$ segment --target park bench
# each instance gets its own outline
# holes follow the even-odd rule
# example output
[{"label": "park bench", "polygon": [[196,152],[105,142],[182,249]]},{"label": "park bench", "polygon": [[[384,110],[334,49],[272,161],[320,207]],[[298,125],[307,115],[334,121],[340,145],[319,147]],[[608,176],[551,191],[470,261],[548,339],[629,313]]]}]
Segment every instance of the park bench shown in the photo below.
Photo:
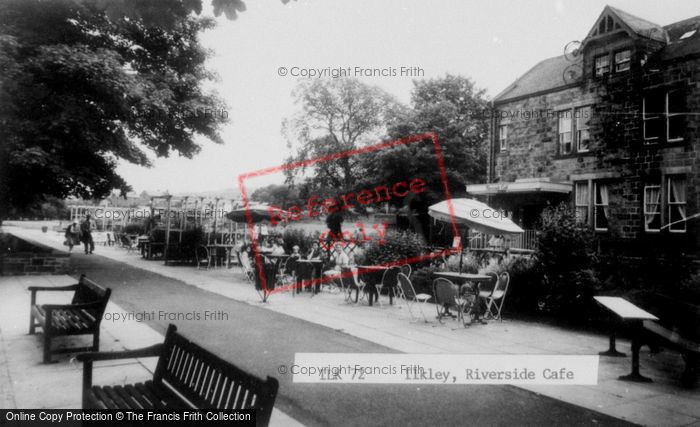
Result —
[{"label": "park bench", "polygon": [[[83,378],[83,409],[221,409],[225,410],[256,409],[256,421],[258,425],[268,425],[278,389],[278,380],[269,376],[266,381],[246,372],[197,345],[177,332],[175,325],[170,324],[163,343],[136,350],[117,352],[104,352],[82,353],[76,357],[84,363]],[[92,386],[92,370],[94,361],[101,361],[145,357],[159,357],[152,380],[141,383],[115,386]]]},{"label": "park bench", "polygon": [[659,315],[659,322],[647,321],[642,322],[643,334],[638,335],[632,344],[632,351],[638,353],[641,346],[646,344],[652,347],[658,346],[677,351],[682,355],[686,366],[681,376],[681,385],[690,388],[696,383],[700,369],[700,306],[695,305],[666,295],[655,293],[650,301],[649,310]]},{"label": "park bench", "polygon": [[[29,333],[34,335],[36,326],[42,327],[44,338],[43,363],[51,363],[51,354],[83,351],[90,350],[99,351],[99,341],[100,325],[111,291],[100,286],[82,275],[76,285],[56,287],[48,287],[32,286],[28,288],[31,292]],[[53,338],[61,336],[84,335],[93,334],[93,345],[89,347],[71,348],[51,350],[51,342]],[[74,291],[73,297],[70,304],[36,304],[37,291]]]}]

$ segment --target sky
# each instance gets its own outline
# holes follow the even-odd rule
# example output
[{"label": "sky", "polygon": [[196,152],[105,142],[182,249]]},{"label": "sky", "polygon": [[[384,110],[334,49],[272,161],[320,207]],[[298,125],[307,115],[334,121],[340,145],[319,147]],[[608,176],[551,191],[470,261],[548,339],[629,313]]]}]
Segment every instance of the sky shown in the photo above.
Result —
[{"label": "sky", "polygon": [[[218,73],[220,79],[205,86],[217,91],[227,104],[226,113],[231,121],[222,129],[223,145],[199,138],[203,150],[191,160],[174,155],[165,159],[154,159],[152,169],[121,163],[117,170],[137,192],[184,194],[237,189],[240,174],[282,164],[289,153],[286,141],[281,132],[281,122],[299,110],[291,94],[299,79],[308,78],[291,76],[307,70],[349,68],[353,76],[356,69],[394,69],[396,75],[360,77],[363,82],[382,88],[408,105],[414,80],[442,77],[447,73],[469,77],[492,98],[541,60],[562,54],[565,45],[570,41],[583,39],[607,4],[663,26],[700,14],[700,3],[696,0],[679,1],[637,0],[525,0],[296,0],[284,5],[280,0],[246,0],[247,10],[233,20],[217,17],[217,27],[201,35],[201,43],[213,52],[207,68]],[[280,178],[270,176],[249,182],[254,186],[266,185]],[[212,15],[210,0],[205,0],[204,15]],[[401,66],[416,72],[401,76]]]}]

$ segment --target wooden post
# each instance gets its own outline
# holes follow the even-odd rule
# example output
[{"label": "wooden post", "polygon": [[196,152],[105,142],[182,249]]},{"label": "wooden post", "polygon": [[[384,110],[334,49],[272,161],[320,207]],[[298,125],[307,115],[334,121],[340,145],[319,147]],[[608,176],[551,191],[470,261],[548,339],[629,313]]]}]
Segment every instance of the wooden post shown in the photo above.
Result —
[{"label": "wooden post", "polygon": [[168,256],[168,250],[170,239],[170,233],[171,221],[170,217],[171,205],[171,197],[173,197],[169,195],[165,197],[167,202],[166,213],[167,216],[166,221],[166,228],[165,245],[163,253],[164,262],[167,266]]}]

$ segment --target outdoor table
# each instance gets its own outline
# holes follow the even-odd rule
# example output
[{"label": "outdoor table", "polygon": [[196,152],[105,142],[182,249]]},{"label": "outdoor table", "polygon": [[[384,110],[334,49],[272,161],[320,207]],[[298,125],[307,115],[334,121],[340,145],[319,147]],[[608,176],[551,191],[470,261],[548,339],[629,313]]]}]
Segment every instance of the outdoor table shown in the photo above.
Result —
[{"label": "outdoor table", "polygon": [[[299,272],[302,270],[298,267],[302,264],[306,264],[311,265],[312,277],[307,278],[311,280],[317,279],[317,282],[313,288],[313,294],[318,294],[320,291],[320,284],[321,272],[323,264],[323,260],[319,259],[306,259],[300,258],[296,260],[297,264],[297,278],[303,280],[308,279],[305,277],[301,277]],[[301,292],[301,287],[297,287],[296,292],[299,293]]]},{"label": "outdoor table", "polygon": [[[369,306],[373,306],[373,297],[377,297],[376,298],[378,302],[379,295],[376,286],[378,281],[381,281],[381,277],[377,280],[379,273],[384,274],[382,273],[390,268],[385,266],[371,265],[360,265],[356,267],[358,270],[358,276],[364,273],[367,273],[368,279],[367,287],[368,285]],[[390,292],[390,304],[394,301],[391,301],[392,297]]]},{"label": "outdoor table", "polygon": [[[480,283],[487,283],[493,281],[493,276],[481,274],[450,272],[434,272],[433,275],[455,281],[462,282],[463,284],[467,282]],[[478,286],[468,288],[476,295],[476,302],[479,302],[479,293]],[[475,314],[474,321],[480,321],[478,309],[473,313]],[[481,323],[486,323],[482,319]]]},{"label": "outdoor table", "polygon": [[[641,333],[642,323],[645,320],[660,320],[656,316],[640,308],[623,298],[619,297],[599,296],[593,297],[597,302],[620,318],[624,322],[630,322],[635,330],[634,333]],[[637,381],[650,381],[639,373],[639,367],[638,352],[633,352],[632,369],[632,373],[625,376],[620,376],[619,379]],[[616,350],[616,346],[615,327],[612,327],[609,339],[609,350],[598,353],[603,356],[624,357],[627,355]]]},{"label": "outdoor table", "polygon": [[228,268],[230,263],[232,250],[236,245],[226,244],[222,244],[219,243],[215,244],[210,244],[206,245],[207,249],[211,252],[213,251],[217,253],[216,259],[219,259],[218,255],[219,251],[223,249],[226,253],[225,258],[226,256],[226,267]]}]

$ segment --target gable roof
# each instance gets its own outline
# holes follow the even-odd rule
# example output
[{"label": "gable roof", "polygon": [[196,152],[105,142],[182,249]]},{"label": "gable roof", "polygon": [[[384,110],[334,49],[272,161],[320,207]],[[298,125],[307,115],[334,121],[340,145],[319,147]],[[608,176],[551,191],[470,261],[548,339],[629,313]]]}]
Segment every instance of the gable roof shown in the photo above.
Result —
[{"label": "gable roof", "polygon": [[[695,54],[700,54],[700,16],[686,19],[663,27],[610,6],[606,6],[587,38],[593,33],[601,19],[612,14],[627,29],[642,37],[661,41],[667,45],[659,51],[661,60],[665,61]],[[568,66],[581,67],[581,55],[577,56],[576,61],[571,61],[563,55],[541,61],[507,87],[494,98],[494,102],[501,102],[542,92],[550,91],[565,87],[577,82],[573,81],[565,81],[564,74]],[[691,34],[685,38],[681,39],[682,35]]]},{"label": "gable roof", "polygon": [[663,27],[650,21],[638,17],[616,8],[607,5],[603,13],[607,10],[611,11],[614,14],[635,33],[640,36],[665,42],[668,40],[667,34]]},{"label": "gable roof", "polygon": [[510,99],[567,86],[575,82],[565,82],[564,73],[569,66],[580,66],[581,60],[580,56],[573,62],[569,60],[563,55],[543,60],[538,63],[495,97],[493,101],[498,102],[506,99]]}]

